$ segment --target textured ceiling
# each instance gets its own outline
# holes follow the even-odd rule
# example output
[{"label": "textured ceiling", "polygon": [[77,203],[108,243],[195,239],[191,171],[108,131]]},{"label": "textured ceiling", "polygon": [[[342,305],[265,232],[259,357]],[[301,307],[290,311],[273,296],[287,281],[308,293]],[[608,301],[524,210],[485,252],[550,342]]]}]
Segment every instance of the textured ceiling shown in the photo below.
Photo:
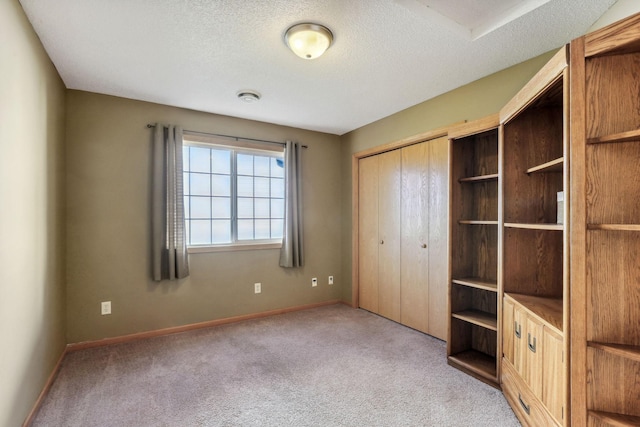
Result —
[{"label": "textured ceiling", "polygon": [[[31,23],[68,88],[100,93],[331,133],[340,135],[475,80],[560,46],[582,35],[616,0],[377,0],[55,0],[20,0]],[[284,46],[283,33],[291,24],[312,20],[327,26],[334,32],[334,44],[321,58],[311,61],[299,59]],[[250,88],[263,94],[261,101],[249,105],[237,99],[236,92]]]}]

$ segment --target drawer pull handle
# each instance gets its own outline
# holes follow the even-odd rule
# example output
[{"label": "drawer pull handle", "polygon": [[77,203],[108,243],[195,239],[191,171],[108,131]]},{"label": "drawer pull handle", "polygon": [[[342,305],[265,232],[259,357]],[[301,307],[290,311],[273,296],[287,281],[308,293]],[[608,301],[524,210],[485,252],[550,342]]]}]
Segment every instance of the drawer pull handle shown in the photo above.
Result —
[{"label": "drawer pull handle", "polygon": [[533,337],[533,344],[532,346],[531,339],[531,335],[529,332],[528,337],[528,344],[529,350],[533,352],[534,354],[536,351],[536,337]]},{"label": "drawer pull handle", "polygon": [[519,402],[521,406],[527,414],[528,415],[530,415],[530,406],[525,404],[520,394],[518,394]]},{"label": "drawer pull handle", "polygon": [[520,339],[521,337],[521,325],[517,325],[519,324],[515,321],[514,322],[514,331],[517,338]]}]

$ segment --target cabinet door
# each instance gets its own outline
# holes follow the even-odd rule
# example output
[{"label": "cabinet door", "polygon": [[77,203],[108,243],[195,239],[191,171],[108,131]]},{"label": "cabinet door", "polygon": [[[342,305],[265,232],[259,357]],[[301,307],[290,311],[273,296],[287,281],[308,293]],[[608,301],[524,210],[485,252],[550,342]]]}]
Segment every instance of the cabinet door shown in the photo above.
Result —
[{"label": "cabinet door", "polygon": [[526,333],[526,337],[522,334],[521,350],[524,354],[522,367],[523,379],[529,386],[534,395],[540,400],[542,397],[542,382],[543,374],[542,370],[543,338],[543,325],[537,320],[530,316],[526,316],[526,327],[522,327]]},{"label": "cabinet door", "polygon": [[503,301],[503,353],[505,358],[515,366],[514,361],[514,345],[516,328],[514,326],[514,306],[506,297]]},{"label": "cabinet door", "polygon": [[524,358],[526,355],[526,323],[527,317],[525,312],[518,306],[514,304],[513,309],[513,326],[514,330],[513,339],[513,366],[521,377],[524,377],[524,373],[525,365]]},{"label": "cabinet door", "polygon": [[358,228],[359,226],[358,238],[359,300],[359,307],[378,314],[378,268],[379,246],[378,219],[378,192],[379,160],[377,155],[359,160],[358,168],[359,178],[358,199],[359,207]]},{"label": "cabinet door", "polygon": [[543,346],[543,382],[542,401],[557,421],[563,424],[564,388],[564,380],[565,370],[563,354],[563,339],[545,326],[543,334],[544,339]]},{"label": "cabinet door", "polygon": [[402,218],[401,301],[401,323],[422,332],[429,333],[429,252],[428,248],[429,230],[429,169],[429,152],[427,143],[420,143],[402,149]]},{"label": "cabinet door", "polygon": [[400,190],[401,172],[401,153],[399,149],[378,155],[379,163],[378,193],[379,197],[378,212],[378,236],[379,240],[378,277],[379,314],[392,320],[400,322],[400,259],[400,236],[401,212],[400,208],[401,194]]},{"label": "cabinet door", "polygon": [[428,267],[429,279],[429,333],[436,337],[446,340],[447,330],[448,282],[448,257],[449,181],[449,140],[444,137],[428,141],[429,153],[429,219],[429,234],[428,239],[429,263]]}]

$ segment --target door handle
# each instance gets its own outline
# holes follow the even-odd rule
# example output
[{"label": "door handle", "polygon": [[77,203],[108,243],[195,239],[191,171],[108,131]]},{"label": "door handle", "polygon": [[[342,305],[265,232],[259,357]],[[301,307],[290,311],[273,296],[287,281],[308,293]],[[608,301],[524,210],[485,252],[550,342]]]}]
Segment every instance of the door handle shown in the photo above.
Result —
[{"label": "door handle", "polygon": [[521,337],[521,325],[518,325],[517,321],[514,321],[514,332],[517,338],[520,339]]},{"label": "door handle", "polygon": [[425,243],[424,243],[420,246],[423,248],[427,248],[427,244]]},{"label": "door handle", "polygon": [[531,352],[532,351],[534,354],[536,351],[536,337],[533,337],[533,344],[532,346],[531,339],[531,335],[532,334],[528,333],[528,346]]}]

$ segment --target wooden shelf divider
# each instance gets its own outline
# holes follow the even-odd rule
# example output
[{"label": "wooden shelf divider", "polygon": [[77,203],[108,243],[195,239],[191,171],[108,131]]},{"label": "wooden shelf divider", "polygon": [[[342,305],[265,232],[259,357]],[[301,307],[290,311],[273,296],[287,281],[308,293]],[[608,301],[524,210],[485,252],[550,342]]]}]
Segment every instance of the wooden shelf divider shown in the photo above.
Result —
[{"label": "wooden shelf divider", "polygon": [[533,230],[541,230],[558,231],[562,231],[564,228],[564,224],[550,223],[505,223],[504,226],[508,228],[528,229]]},{"label": "wooden shelf divider", "polygon": [[588,347],[589,347],[601,350],[607,353],[640,363],[640,346],[635,346],[618,344],[614,344],[595,342],[588,342]]},{"label": "wooden shelf divider", "polygon": [[497,292],[497,281],[490,282],[479,278],[461,278],[459,279],[452,279],[452,282],[459,285],[471,287],[472,288],[484,290],[492,292]]},{"label": "wooden shelf divider", "polygon": [[489,220],[459,220],[458,222],[459,224],[472,225],[497,225],[499,221]]},{"label": "wooden shelf divider", "polygon": [[563,334],[563,301],[559,298],[552,298],[535,296],[513,293],[505,293],[507,296],[533,314],[545,323],[554,328],[558,333]]},{"label": "wooden shelf divider", "polygon": [[640,417],[628,415],[618,414],[600,411],[589,410],[588,413],[589,417],[596,419],[605,423],[608,425],[616,427],[625,427],[640,426]]},{"label": "wooden shelf divider", "polygon": [[563,171],[564,157],[559,158],[530,168],[526,171],[527,174],[538,173],[561,172]]},{"label": "wooden shelf divider", "polygon": [[456,318],[463,321],[474,324],[493,331],[497,331],[497,324],[496,315],[476,310],[464,310],[464,311],[452,313],[452,317]]},{"label": "wooden shelf divider", "polygon": [[459,180],[460,183],[469,183],[484,182],[498,179],[498,175],[497,173],[495,174],[491,174],[476,176],[461,178]]},{"label": "wooden shelf divider", "polygon": [[640,224],[588,224],[587,227],[588,230],[595,230],[616,231],[640,231]]},{"label": "wooden shelf divider", "polygon": [[448,358],[450,364],[454,364],[474,373],[495,383],[497,379],[496,368],[496,359],[484,353],[474,350],[468,350],[451,355]]},{"label": "wooden shelf divider", "polygon": [[588,139],[586,144],[612,143],[616,143],[635,141],[640,141],[640,128],[635,130],[597,137]]}]

